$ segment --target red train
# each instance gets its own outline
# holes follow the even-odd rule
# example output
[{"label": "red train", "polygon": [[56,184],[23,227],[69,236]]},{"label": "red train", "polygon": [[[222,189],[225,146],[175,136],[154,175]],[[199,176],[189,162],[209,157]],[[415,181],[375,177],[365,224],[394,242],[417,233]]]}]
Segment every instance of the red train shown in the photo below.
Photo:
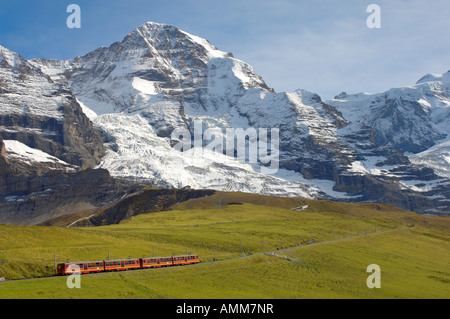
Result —
[{"label": "red train", "polygon": [[198,255],[183,255],[179,256],[158,257],[123,259],[95,261],[71,262],[61,263],[57,265],[57,275],[69,275],[75,273],[80,273],[84,274],[100,272],[115,271],[121,271],[137,269],[156,268],[165,267],[194,264],[199,263]]}]

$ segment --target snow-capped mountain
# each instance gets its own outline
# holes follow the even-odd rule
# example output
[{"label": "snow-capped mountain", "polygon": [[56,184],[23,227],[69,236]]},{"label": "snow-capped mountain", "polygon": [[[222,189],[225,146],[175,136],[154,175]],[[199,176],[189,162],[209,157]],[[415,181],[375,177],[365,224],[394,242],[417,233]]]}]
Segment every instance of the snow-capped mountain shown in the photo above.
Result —
[{"label": "snow-capped mountain", "polygon": [[[370,129],[370,139],[375,147],[368,147],[363,144],[353,143],[355,149],[364,156],[364,160],[352,163],[354,170],[378,176],[396,178],[403,187],[425,194],[434,198],[440,198],[444,207],[448,199],[450,172],[450,71],[443,74],[429,74],[423,77],[414,85],[408,87],[394,88],[386,92],[377,94],[370,94],[362,93],[349,95],[342,93],[326,103],[335,107],[350,122],[346,128],[339,130],[339,137],[351,144],[354,136]],[[399,154],[396,160],[390,159],[387,151],[379,151],[380,147],[392,149]],[[417,170],[423,167],[429,170],[422,168],[420,174]],[[441,190],[432,194],[437,189]]]},{"label": "snow-capped mountain", "polygon": [[[255,125],[259,128],[281,127],[281,149],[288,149],[295,145],[286,139],[291,139],[289,131],[296,131],[308,137],[305,131],[312,130],[317,138],[326,143],[334,143],[335,139],[331,132],[335,119],[317,102],[318,96],[304,91],[277,94],[265,84],[261,77],[253,72],[251,66],[214,47],[206,40],[180,30],[173,26],[153,23],[147,23],[126,36],[122,41],[70,61],[55,61],[37,60],[31,61],[56,81],[68,81],[69,86],[92,121],[110,137],[111,147],[100,166],[109,170],[113,176],[155,181],[168,187],[203,187],[315,198],[322,190],[305,184],[302,174],[294,174],[289,178],[260,174],[254,166],[241,163],[224,155],[202,151],[203,156],[200,161],[197,156],[178,152],[172,148],[173,141],[168,140],[174,130],[180,127],[193,130],[195,120],[201,120],[206,127],[246,129]],[[283,161],[290,160],[289,151],[281,155]],[[317,181],[318,185],[323,185],[324,181]]]},{"label": "snow-capped mountain", "polygon": [[[121,41],[67,61],[39,59],[21,62],[38,73],[58,92],[66,92],[64,96],[73,96],[73,102],[105,137],[106,152],[97,167],[107,169],[113,177],[135,181],[143,181],[167,187],[207,188],[309,198],[323,198],[356,202],[369,201],[392,204],[419,212],[450,212],[449,161],[449,73],[425,76],[415,85],[377,94],[341,94],[331,101],[322,101],[317,94],[301,90],[279,93],[268,87],[262,78],[254,72],[250,65],[215,47],[206,40],[178,29],[174,26],[149,22],[134,30]],[[280,168],[270,175],[262,172],[269,163],[261,158],[256,162],[242,161],[224,151],[218,152],[205,147],[212,141],[204,135],[207,129],[216,129],[224,137],[227,129],[258,130],[279,129],[278,162]],[[173,146],[181,141],[172,134],[179,131],[190,132],[192,138],[199,134],[203,143],[182,153]],[[44,99],[41,103],[30,103],[27,110],[45,108]],[[4,128],[1,137],[10,145],[15,138],[6,134]],[[1,107],[5,116],[18,111]],[[58,109],[49,105],[49,112],[58,116]],[[61,154],[48,153],[61,160],[67,160]],[[26,145],[45,151],[40,147],[21,140]],[[259,148],[267,140],[258,136]],[[20,130],[28,129],[26,125],[19,123]],[[244,146],[252,144],[250,137]],[[5,92],[0,90],[0,101]],[[31,93],[31,99],[40,99]],[[3,60],[12,59],[4,54]]]}]

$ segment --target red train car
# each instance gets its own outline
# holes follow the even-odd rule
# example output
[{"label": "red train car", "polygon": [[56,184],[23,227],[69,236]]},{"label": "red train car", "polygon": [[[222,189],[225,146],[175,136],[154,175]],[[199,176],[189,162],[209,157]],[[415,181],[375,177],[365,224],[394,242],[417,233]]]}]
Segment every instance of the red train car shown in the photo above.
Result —
[{"label": "red train car", "polygon": [[137,269],[141,268],[140,261],[139,259],[119,259],[115,260],[110,260],[104,261],[105,265],[105,271],[119,271]]},{"label": "red train car", "polygon": [[101,272],[105,270],[104,265],[104,261],[87,261],[85,262],[73,262],[61,263],[57,265],[57,274],[60,275],[68,275],[76,273],[80,273],[85,274],[90,273]]},{"label": "red train car", "polygon": [[174,266],[181,265],[185,265],[198,263],[199,261],[198,256],[196,255],[183,255],[181,256],[174,256],[172,257],[173,263]]},{"label": "red train car", "polygon": [[91,273],[109,271],[120,271],[136,269],[154,268],[175,266],[193,264],[199,263],[198,255],[183,255],[179,256],[158,257],[142,258],[118,259],[114,260],[94,261],[60,263],[57,266],[57,275],[68,275],[78,273],[84,274]]},{"label": "red train car", "polygon": [[140,259],[141,263],[141,268],[155,268],[173,266],[172,257],[152,257],[150,258],[142,258]]}]

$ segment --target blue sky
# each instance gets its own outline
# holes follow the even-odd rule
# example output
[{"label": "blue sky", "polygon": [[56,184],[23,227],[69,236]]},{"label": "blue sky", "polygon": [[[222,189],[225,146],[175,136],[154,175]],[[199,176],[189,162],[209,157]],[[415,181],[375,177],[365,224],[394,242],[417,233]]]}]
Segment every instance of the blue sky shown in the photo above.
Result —
[{"label": "blue sky", "polygon": [[[446,0],[398,0],[394,1],[362,0],[341,1],[321,0],[315,1],[269,0],[158,0],[90,0],[42,0],[38,1],[20,0],[8,1],[0,0],[0,44],[20,54],[28,59],[40,57],[62,59],[69,59],[120,40],[135,28],[148,21],[172,24],[190,33],[204,37],[221,50],[229,52],[253,66],[255,71],[263,77],[268,85],[278,91],[290,91],[301,88],[318,93],[325,100],[343,91],[350,93],[384,91],[392,87],[411,85],[427,73],[442,73],[450,70],[450,2]],[[66,26],[67,6],[72,3],[81,6],[81,29],[70,29]],[[381,29],[369,29],[366,24],[367,14],[366,9],[373,2],[381,7]]]}]

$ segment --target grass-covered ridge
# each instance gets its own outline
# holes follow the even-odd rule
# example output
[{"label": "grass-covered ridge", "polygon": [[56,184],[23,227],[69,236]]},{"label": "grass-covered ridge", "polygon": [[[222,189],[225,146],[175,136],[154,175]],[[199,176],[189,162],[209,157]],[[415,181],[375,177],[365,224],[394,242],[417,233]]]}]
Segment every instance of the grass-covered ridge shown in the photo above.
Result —
[{"label": "grass-covered ridge", "polygon": [[[277,198],[237,193],[218,193],[212,196],[190,200],[174,206],[174,210],[136,216],[117,225],[87,228],[73,228],[0,226],[0,276],[9,279],[27,278],[52,275],[54,270],[54,254],[58,262],[65,261],[106,259],[109,253],[111,258],[139,257],[156,255],[161,256],[182,254],[186,252],[199,254],[202,263],[194,266],[89,275],[82,276],[82,289],[67,289],[65,277],[0,283],[0,298],[318,298],[449,298],[450,268],[450,218],[425,216],[402,211],[393,207],[374,204],[352,204]],[[366,267],[374,263],[381,267],[382,289],[368,289]],[[307,210],[300,212],[289,209],[300,205],[308,205]],[[272,251],[276,254],[263,254]]]}]

